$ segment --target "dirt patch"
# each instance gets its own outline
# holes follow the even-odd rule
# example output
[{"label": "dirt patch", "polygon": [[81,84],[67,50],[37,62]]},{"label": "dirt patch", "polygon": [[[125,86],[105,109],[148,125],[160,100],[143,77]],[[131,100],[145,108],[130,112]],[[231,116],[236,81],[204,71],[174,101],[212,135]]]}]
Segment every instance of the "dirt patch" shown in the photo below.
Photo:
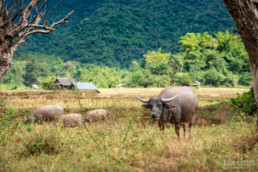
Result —
[{"label": "dirt patch", "polygon": [[212,123],[212,121],[208,119],[203,118],[199,118],[196,122],[196,125],[201,126],[199,125],[210,126]]},{"label": "dirt patch", "polygon": [[203,125],[220,124],[225,123],[229,121],[230,120],[229,117],[230,115],[234,115],[234,111],[233,113],[230,109],[231,105],[230,102],[224,102],[213,105],[209,105],[209,106],[202,107],[198,110],[196,122],[197,125]]},{"label": "dirt patch", "polygon": [[219,107],[216,111],[213,112],[216,117],[222,122],[220,123],[224,123],[228,121],[229,120],[227,115],[225,114],[230,113],[230,106],[226,105],[228,106],[223,106]]}]

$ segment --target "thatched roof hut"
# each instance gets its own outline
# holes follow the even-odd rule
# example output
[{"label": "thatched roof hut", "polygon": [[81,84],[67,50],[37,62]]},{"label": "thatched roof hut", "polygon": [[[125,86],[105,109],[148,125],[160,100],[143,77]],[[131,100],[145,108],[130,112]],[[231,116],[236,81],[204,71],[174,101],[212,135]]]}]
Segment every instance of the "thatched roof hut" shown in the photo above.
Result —
[{"label": "thatched roof hut", "polygon": [[73,82],[74,84],[74,79],[72,78],[57,78],[52,85],[55,86],[60,86],[61,89],[65,90],[69,90],[74,88]]}]

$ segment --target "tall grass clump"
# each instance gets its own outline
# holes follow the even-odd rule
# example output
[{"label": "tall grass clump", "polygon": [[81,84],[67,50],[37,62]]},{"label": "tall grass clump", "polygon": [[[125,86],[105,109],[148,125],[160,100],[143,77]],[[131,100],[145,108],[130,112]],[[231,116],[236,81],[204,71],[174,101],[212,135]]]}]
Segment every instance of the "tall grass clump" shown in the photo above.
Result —
[{"label": "tall grass clump", "polygon": [[22,141],[23,149],[21,153],[22,155],[27,156],[34,155],[38,155],[42,154],[42,153],[51,155],[61,153],[64,147],[64,143],[60,134],[58,130],[56,130],[54,126],[50,126],[45,128],[40,128],[36,130],[32,130],[32,126],[28,126],[26,130],[26,132],[22,137]]}]

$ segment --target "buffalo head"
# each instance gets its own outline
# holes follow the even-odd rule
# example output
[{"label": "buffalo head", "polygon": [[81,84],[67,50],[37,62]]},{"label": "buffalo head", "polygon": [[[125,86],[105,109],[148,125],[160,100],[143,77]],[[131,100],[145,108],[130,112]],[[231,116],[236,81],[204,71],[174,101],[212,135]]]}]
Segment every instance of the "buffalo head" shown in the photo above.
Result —
[{"label": "buffalo head", "polygon": [[149,110],[151,111],[150,114],[151,118],[160,118],[161,113],[167,109],[174,107],[175,107],[174,105],[170,104],[169,103],[176,99],[179,96],[177,95],[175,96],[171,98],[167,98],[155,97],[149,99],[149,100],[138,98],[140,97],[135,97],[139,100],[144,103],[146,103],[141,106],[151,109]]}]

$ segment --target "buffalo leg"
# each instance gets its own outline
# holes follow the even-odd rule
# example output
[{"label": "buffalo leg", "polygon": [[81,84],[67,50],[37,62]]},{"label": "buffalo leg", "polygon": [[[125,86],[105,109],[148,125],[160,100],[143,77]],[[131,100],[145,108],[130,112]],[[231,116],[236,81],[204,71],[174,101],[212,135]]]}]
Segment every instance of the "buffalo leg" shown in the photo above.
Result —
[{"label": "buffalo leg", "polygon": [[191,134],[193,125],[190,121],[189,126],[189,137],[191,137]]},{"label": "buffalo leg", "polygon": [[186,138],[186,125],[184,124],[182,124],[184,132],[184,138]]},{"label": "buffalo leg", "polygon": [[175,130],[178,137],[179,140],[180,138],[180,123],[176,122],[175,123]]},{"label": "buffalo leg", "polygon": [[160,130],[164,130],[164,120],[162,118],[158,121]]}]

